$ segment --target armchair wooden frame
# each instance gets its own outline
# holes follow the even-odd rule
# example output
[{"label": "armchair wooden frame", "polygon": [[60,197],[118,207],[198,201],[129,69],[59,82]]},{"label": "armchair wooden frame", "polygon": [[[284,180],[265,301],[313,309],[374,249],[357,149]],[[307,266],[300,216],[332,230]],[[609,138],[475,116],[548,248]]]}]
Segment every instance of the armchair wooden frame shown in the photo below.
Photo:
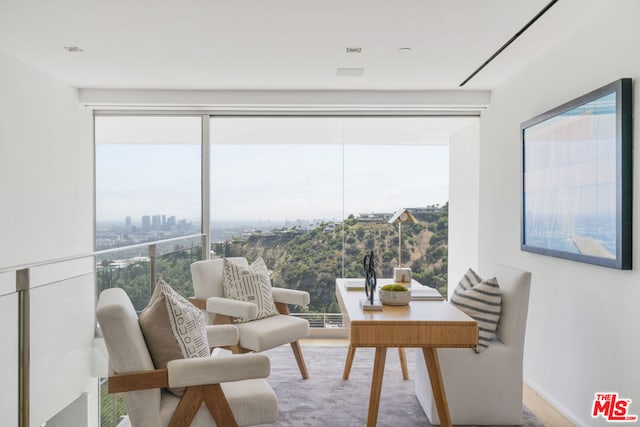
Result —
[{"label": "armchair wooden frame", "polygon": [[[290,343],[293,352],[302,377],[304,380],[309,378],[308,372],[301,349],[299,342],[297,340]],[[220,314],[215,314],[213,322],[214,325],[234,324],[234,317]],[[187,299],[195,306],[202,310],[206,311],[206,300],[198,298],[192,297]],[[238,344],[237,344],[226,347],[235,354],[240,354],[252,352],[253,350],[243,348]],[[276,306],[279,313],[283,315],[291,315],[287,303],[276,302]]]},{"label": "armchair wooden frame", "polygon": [[[167,427],[189,427],[203,403],[206,407],[219,427],[238,427],[237,423],[220,384],[209,384],[186,387],[175,411]],[[145,371],[132,372],[121,374],[112,374],[108,379],[108,393],[118,393],[165,387],[169,387],[168,374],[168,369],[157,369]]]}]

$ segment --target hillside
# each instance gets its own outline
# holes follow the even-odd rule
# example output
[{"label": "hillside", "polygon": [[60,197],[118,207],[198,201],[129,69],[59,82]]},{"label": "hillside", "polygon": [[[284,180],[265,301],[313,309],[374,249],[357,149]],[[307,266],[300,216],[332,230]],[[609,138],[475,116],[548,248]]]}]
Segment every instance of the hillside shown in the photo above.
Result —
[{"label": "hillside", "polygon": [[[344,222],[344,237],[342,231],[343,224],[322,224],[311,230],[283,229],[265,233],[256,232],[244,239],[236,239],[212,245],[214,252],[222,257],[243,256],[251,261],[260,256],[273,271],[272,285],[309,291],[311,297],[310,312],[339,312],[334,291],[336,277],[362,277],[362,259],[373,249],[378,277],[391,277],[394,267],[398,267],[398,226],[382,222],[361,221],[351,217]],[[403,225],[402,266],[411,266],[415,280],[436,288],[446,296],[448,210],[446,205],[438,211],[416,216],[420,223]],[[344,242],[344,275],[342,262],[343,238]]]},{"label": "hillside", "polygon": [[[377,277],[392,277],[393,268],[398,266],[398,227],[383,221],[365,221],[351,217],[343,223],[326,223],[309,230],[296,228],[280,229],[264,232],[256,231],[242,238],[233,238],[224,242],[211,245],[216,256],[243,256],[252,261],[261,256],[272,271],[272,282],[274,286],[305,290],[310,293],[311,302],[307,310],[311,312],[338,313],[339,309],[335,297],[335,278],[340,277],[363,277],[362,264],[364,256],[374,250]],[[447,205],[428,213],[413,213],[420,223],[403,225],[402,253],[403,267],[412,267],[413,277],[423,284],[437,288],[445,296],[447,292],[447,254],[448,212]],[[151,287],[149,282],[150,268],[148,261],[132,261],[123,266],[111,260],[103,260],[97,274],[98,290],[114,287],[120,287],[126,290],[137,310],[142,310],[149,300]],[[177,245],[173,252],[157,257],[157,274],[185,297],[194,295],[190,272],[190,264],[201,258],[201,246],[187,248]],[[343,239],[344,243],[344,273],[343,268]],[[300,309],[292,306],[292,312]]]}]

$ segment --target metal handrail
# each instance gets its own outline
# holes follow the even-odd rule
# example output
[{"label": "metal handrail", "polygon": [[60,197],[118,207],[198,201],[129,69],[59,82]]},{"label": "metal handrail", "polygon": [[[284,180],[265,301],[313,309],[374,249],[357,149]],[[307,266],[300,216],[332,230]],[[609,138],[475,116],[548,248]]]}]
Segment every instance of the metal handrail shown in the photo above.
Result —
[{"label": "metal handrail", "polygon": [[[201,238],[203,246],[203,257],[208,256],[209,252],[206,247],[207,235],[200,233],[191,235],[181,236],[173,238],[141,243],[123,247],[97,251],[76,255],[7,267],[0,269],[0,274],[4,273],[15,272],[16,276],[16,292],[18,296],[18,382],[18,427],[30,427],[30,332],[31,328],[30,299],[30,270],[34,268],[98,256],[105,254],[144,247],[148,247],[152,264],[154,264],[157,245],[194,238]],[[155,282],[155,264],[151,273],[152,287]]]},{"label": "metal handrail", "polygon": [[72,261],[111,253],[144,247],[151,245],[163,244],[197,237],[205,237],[207,234],[200,233],[167,239],[151,241],[132,245],[90,252],[85,254],[75,255],[35,262],[0,268],[0,274],[27,269],[64,262]]}]

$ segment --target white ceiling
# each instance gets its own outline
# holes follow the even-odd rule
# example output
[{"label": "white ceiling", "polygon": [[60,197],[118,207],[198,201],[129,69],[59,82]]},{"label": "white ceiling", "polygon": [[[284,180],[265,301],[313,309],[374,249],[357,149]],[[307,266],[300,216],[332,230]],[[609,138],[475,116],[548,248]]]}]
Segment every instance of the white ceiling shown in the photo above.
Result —
[{"label": "white ceiling", "polygon": [[[419,90],[454,89],[541,10],[549,0],[208,0],[55,0],[0,0],[0,49],[64,81],[81,88],[161,89],[312,90]],[[607,0],[560,0],[544,16],[466,85],[465,89],[491,89],[527,62],[576,29],[591,17],[589,6]],[[335,70],[340,67],[365,68],[362,77],[338,77]],[[346,54],[346,47],[361,47],[361,54]],[[84,52],[70,53],[62,46],[79,46]],[[405,47],[412,48],[410,52],[398,51]]]}]

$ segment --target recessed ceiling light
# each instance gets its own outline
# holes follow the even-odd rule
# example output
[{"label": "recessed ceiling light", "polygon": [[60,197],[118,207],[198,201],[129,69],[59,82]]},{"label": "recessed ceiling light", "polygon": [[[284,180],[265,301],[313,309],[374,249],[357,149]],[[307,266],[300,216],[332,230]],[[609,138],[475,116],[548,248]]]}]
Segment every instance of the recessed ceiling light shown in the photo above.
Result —
[{"label": "recessed ceiling light", "polygon": [[412,51],[412,48],[408,47],[402,47],[398,49],[398,51],[403,52],[408,52]]},{"label": "recessed ceiling light", "polygon": [[347,47],[346,50],[347,53],[361,53],[362,49],[361,47]]},{"label": "recessed ceiling light", "polygon": [[69,52],[75,53],[78,52],[83,52],[83,50],[77,46],[62,46]]},{"label": "recessed ceiling light", "polygon": [[350,67],[339,67],[341,68],[337,68],[337,72],[336,75],[340,77],[359,77],[363,76],[364,72],[364,68]]}]

